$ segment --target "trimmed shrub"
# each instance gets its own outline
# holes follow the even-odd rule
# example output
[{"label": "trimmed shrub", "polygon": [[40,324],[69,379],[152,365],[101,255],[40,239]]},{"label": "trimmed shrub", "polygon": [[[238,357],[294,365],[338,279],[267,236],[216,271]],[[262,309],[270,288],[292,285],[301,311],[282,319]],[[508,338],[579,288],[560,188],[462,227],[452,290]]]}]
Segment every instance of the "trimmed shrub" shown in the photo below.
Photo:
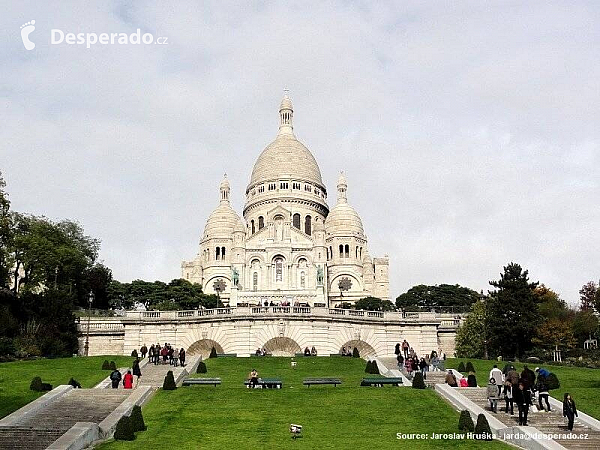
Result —
[{"label": "trimmed shrub", "polygon": [[479,414],[477,419],[477,423],[475,426],[474,434],[475,433],[477,439],[482,440],[492,440],[492,435],[490,427],[488,422],[484,414]]},{"label": "trimmed shrub", "polygon": [[213,347],[212,347],[209,357],[210,358],[217,358],[217,352],[215,348]]},{"label": "trimmed shrub", "polygon": [[475,425],[472,419],[471,415],[468,410],[462,410],[459,419],[458,428],[460,431],[473,432],[475,428]]},{"label": "trimmed shrub", "polygon": [[358,358],[360,357],[359,350],[355,347],[354,347],[352,355],[353,358]]},{"label": "trimmed shrub", "polygon": [[109,369],[112,371],[117,370],[116,363],[113,361],[111,361],[109,365]]},{"label": "trimmed shrub", "polygon": [[42,382],[41,377],[37,376],[33,378],[30,384],[30,390],[39,392],[42,391]]},{"label": "trimmed shrub", "polygon": [[560,383],[555,373],[550,373],[546,379],[549,391],[550,390],[560,389]]},{"label": "trimmed shrub", "polygon": [[54,388],[53,387],[51,384],[47,383],[42,383],[41,388],[42,391],[50,391]]},{"label": "trimmed shrub", "polygon": [[124,415],[118,422],[114,434],[114,439],[116,440],[131,441],[135,439],[135,436],[130,417]]},{"label": "trimmed shrub", "polygon": [[464,363],[461,361],[458,366],[456,370],[461,373],[467,372],[466,371],[466,369]]},{"label": "trimmed shrub", "polygon": [[370,360],[366,362],[365,373],[371,374],[372,372],[372,364]]},{"label": "trimmed shrub", "polygon": [[412,387],[416,389],[425,389],[426,385],[424,381],[422,373],[418,370],[414,375],[412,381]]},{"label": "trimmed shrub", "polygon": [[72,376],[67,384],[73,386],[75,388],[81,388],[81,384],[76,380],[75,380]]},{"label": "trimmed shrub", "polygon": [[206,364],[202,361],[200,361],[198,365],[196,373],[207,373],[207,369]]},{"label": "trimmed shrub", "polygon": [[470,361],[466,363],[465,370],[467,372],[471,372],[475,373],[476,372],[472,363]]},{"label": "trimmed shrub", "polygon": [[371,373],[374,374],[380,374],[380,372],[378,368],[377,362],[374,360],[372,361],[371,362]]},{"label": "trimmed shrub", "polygon": [[147,428],[144,421],[141,406],[135,405],[132,410],[131,414],[129,418],[134,432],[145,431]]},{"label": "trimmed shrub", "polygon": [[110,365],[108,361],[109,360],[104,360],[103,364],[102,365],[102,370],[110,370]]},{"label": "trimmed shrub", "polygon": [[138,357],[138,353],[136,349],[134,349],[131,353],[131,357],[135,357],[136,358]]},{"label": "trimmed shrub", "polygon": [[177,387],[174,378],[173,371],[169,370],[166,375],[163,384],[163,390],[175,390]]}]

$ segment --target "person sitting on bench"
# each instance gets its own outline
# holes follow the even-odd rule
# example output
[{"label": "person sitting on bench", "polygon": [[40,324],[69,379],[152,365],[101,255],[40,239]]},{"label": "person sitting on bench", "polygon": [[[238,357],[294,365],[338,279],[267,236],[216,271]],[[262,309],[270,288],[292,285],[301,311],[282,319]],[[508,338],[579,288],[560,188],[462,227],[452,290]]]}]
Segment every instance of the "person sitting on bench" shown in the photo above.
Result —
[{"label": "person sitting on bench", "polygon": [[311,352],[311,356],[317,356],[317,351],[315,347],[316,346],[312,346]]},{"label": "person sitting on bench", "polygon": [[306,347],[304,351],[304,356],[309,356],[311,355],[310,351],[308,347]]},{"label": "person sitting on bench", "polygon": [[257,386],[258,382],[258,372],[255,370],[257,369],[252,369],[252,370],[249,375],[250,381],[249,387],[255,388]]}]

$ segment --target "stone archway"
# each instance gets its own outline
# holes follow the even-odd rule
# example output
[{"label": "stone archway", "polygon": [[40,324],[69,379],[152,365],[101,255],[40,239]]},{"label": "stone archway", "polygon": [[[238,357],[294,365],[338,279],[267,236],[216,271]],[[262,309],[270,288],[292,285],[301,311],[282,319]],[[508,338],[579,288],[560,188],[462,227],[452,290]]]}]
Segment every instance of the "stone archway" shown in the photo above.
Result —
[{"label": "stone archway", "polygon": [[217,353],[224,353],[222,346],[215,341],[210,339],[203,339],[193,343],[187,350],[187,356],[193,356],[200,355],[204,358],[208,358],[213,347],[214,347]]},{"label": "stone archway", "polygon": [[266,342],[263,347],[270,354],[274,356],[293,356],[297,353],[300,353],[302,350],[298,343],[292,339],[287,337],[275,337]]},{"label": "stone archway", "polygon": [[366,359],[377,356],[376,352],[372,346],[366,342],[361,340],[350,340],[343,344],[338,350],[341,355],[343,347],[348,351],[358,347],[359,354],[361,358]]}]

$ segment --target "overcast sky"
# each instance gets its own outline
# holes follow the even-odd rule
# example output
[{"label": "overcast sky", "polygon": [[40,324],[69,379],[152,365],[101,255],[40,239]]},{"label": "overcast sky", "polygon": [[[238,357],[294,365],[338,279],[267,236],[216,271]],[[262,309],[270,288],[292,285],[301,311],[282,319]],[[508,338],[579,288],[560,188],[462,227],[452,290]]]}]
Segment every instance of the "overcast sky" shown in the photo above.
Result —
[{"label": "overcast sky", "polygon": [[[262,149],[276,137],[279,105],[285,87],[294,102],[296,135],[315,155],[328,188],[330,208],[335,204],[335,186],[339,170],[347,172],[349,201],[362,217],[372,256],[390,255],[391,298],[418,284],[456,283],[484,291],[511,260],[529,269],[532,280],[543,282],[572,304],[578,301],[578,291],[585,282],[600,279],[600,88],[600,2],[405,2],[272,2],[249,3],[243,8],[233,2],[96,2],[41,2],[13,1],[0,4],[0,164],[14,210],[81,222],[87,234],[102,239],[101,258],[119,281],[178,278],[181,260],[194,258],[207,216],[218,205],[218,186],[224,172],[230,177],[233,206],[240,214],[252,167]],[[74,33],[131,33],[137,30],[167,39],[168,45],[50,45],[51,28]],[[36,48],[27,52],[21,40],[21,25],[35,19],[35,30],[29,35]]]}]

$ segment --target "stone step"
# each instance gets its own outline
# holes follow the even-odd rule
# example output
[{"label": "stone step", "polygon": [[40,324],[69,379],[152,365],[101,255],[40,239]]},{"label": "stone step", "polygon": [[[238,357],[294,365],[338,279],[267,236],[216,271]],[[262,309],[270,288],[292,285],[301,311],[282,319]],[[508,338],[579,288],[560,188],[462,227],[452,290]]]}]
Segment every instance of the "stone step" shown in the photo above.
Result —
[{"label": "stone step", "polygon": [[60,437],[64,432],[52,429],[34,429],[23,427],[0,427],[0,450],[43,450]]},{"label": "stone step", "polygon": [[132,391],[127,391],[88,389],[75,389],[48,405],[40,411],[26,418],[17,425],[21,427],[29,427],[35,429],[51,429],[65,432],[77,422],[90,422],[99,423],[107,417],[116,407],[120,405]]}]

